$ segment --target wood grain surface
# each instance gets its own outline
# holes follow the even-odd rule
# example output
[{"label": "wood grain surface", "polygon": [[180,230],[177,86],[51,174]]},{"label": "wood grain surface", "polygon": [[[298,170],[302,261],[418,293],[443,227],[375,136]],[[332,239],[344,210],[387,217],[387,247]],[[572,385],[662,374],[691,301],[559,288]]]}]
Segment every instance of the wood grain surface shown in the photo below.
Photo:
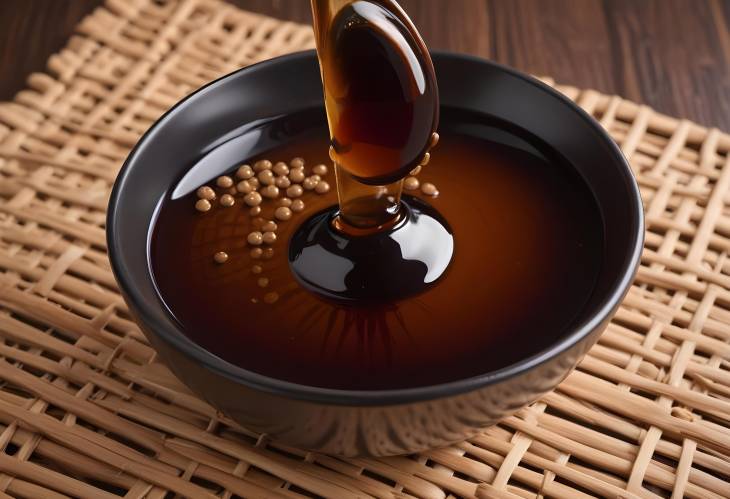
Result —
[{"label": "wood grain surface", "polygon": [[[486,57],[534,74],[553,76],[559,82],[616,94],[649,105],[662,112],[730,131],[730,0],[400,0],[431,48],[463,52]],[[0,100],[10,99],[23,85],[29,73],[43,70],[48,56],[62,46],[81,17],[100,4],[102,0],[1,0],[0,8]],[[285,19],[310,23],[309,2],[305,0],[234,0],[239,7]]]}]

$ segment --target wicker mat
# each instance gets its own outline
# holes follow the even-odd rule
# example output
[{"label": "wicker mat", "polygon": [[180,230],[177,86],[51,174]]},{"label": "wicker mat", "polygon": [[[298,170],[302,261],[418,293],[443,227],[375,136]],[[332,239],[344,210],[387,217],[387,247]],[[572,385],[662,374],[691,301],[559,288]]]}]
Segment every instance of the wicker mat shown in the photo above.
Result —
[{"label": "wicker mat", "polygon": [[382,459],[340,459],[288,448],[241,429],[194,396],[161,365],[128,314],[115,286],[105,252],[104,213],[110,186],[131,145],[164,110],[203,83],[255,61],[314,45],[310,28],[243,12],[215,0],[110,0],[81,23],[67,47],[48,61],[49,74],[35,74],[13,102],[0,104],[0,447],[0,497],[258,497],[262,496],[495,497],[730,497],[730,173],[730,135],[655,113],[651,109],[592,91],[559,87],[602,122],[630,158],[641,185],[648,221],[646,247],[637,279],[614,321],[574,374],[541,401],[467,442],[413,456]]}]

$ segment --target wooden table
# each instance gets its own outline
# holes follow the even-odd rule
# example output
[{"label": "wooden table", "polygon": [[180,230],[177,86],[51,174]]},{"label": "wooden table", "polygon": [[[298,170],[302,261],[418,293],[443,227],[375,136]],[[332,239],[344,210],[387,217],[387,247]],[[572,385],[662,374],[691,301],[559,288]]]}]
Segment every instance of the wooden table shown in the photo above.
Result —
[{"label": "wooden table", "polygon": [[[483,56],[534,74],[550,75],[560,82],[617,94],[649,105],[662,112],[691,119],[700,123],[730,130],[730,0],[401,0],[431,48],[465,52]],[[47,57],[62,46],[81,17],[100,4],[102,0],[1,0],[0,10],[0,100],[7,100],[22,87],[29,72],[43,70]],[[305,0],[234,0],[243,8],[301,22],[310,22],[309,2]]]}]

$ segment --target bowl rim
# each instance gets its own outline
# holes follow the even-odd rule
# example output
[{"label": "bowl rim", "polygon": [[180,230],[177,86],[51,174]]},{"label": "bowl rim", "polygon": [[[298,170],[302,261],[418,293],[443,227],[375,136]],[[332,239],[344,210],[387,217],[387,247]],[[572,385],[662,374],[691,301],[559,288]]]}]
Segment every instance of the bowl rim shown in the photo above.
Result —
[{"label": "bowl rim", "polygon": [[[446,398],[495,384],[526,372],[557,357],[583,340],[610,318],[628,291],[638,268],[644,240],[644,212],[638,185],[629,165],[621,150],[608,133],[596,120],[566,96],[538,79],[506,66],[475,56],[445,51],[432,51],[433,60],[447,59],[487,65],[525,81],[553,98],[559,99],[591,127],[606,144],[630,189],[631,213],[636,230],[631,234],[628,255],[623,264],[619,278],[598,304],[596,313],[573,327],[555,343],[539,352],[500,369],[475,376],[445,383],[409,388],[386,390],[346,390],[304,385],[263,375],[232,364],[199,346],[181,332],[157,320],[148,302],[137,292],[132,273],[127,271],[120,257],[124,252],[119,238],[115,237],[120,199],[125,181],[138,158],[141,149],[160,126],[173,119],[176,113],[189,102],[202,96],[230,78],[264,70],[270,66],[315,57],[315,50],[307,50],[272,58],[237,70],[210,82],[183,98],[153,123],[131,150],[117,176],[110,197],[106,220],[106,235],[109,259],[120,290],[141,328],[154,330],[157,337],[214,373],[250,388],[279,396],[323,404],[361,406],[384,406]],[[151,275],[148,259],[147,270]]]}]

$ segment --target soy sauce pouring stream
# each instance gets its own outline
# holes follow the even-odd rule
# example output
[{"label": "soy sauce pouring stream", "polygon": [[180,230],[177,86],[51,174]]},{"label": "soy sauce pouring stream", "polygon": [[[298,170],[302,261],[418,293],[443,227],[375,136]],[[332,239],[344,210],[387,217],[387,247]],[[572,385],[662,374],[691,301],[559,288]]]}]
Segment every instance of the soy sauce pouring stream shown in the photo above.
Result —
[{"label": "soy sauce pouring stream", "polygon": [[396,223],[400,214],[400,199],[403,179],[412,169],[428,161],[428,152],[438,139],[437,131],[439,112],[438,90],[433,65],[426,46],[412,22],[394,0],[312,0],[314,27],[331,139],[330,156],[335,164],[340,210],[335,225],[341,231],[355,235],[387,229]]}]

